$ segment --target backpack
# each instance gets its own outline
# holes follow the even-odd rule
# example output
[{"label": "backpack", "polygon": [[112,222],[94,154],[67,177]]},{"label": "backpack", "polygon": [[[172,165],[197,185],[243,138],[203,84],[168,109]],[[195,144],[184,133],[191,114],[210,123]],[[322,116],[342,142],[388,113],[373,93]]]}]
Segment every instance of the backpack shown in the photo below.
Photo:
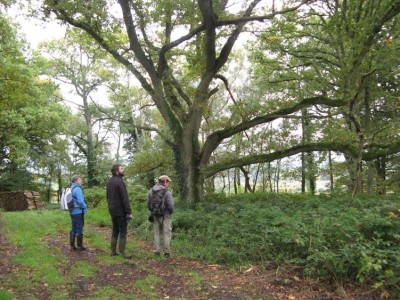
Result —
[{"label": "backpack", "polygon": [[153,199],[152,212],[154,216],[164,216],[165,207],[165,203],[164,196],[167,190],[165,189],[160,189],[162,190],[154,191],[153,189]]},{"label": "backpack", "polygon": [[61,198],[61,208],[64,210],[72,210],[75,206],[75,201],[73,201],[72,192],[76,187],[76,185],[73,189],[69,188],[65,188],[62,193]]}]

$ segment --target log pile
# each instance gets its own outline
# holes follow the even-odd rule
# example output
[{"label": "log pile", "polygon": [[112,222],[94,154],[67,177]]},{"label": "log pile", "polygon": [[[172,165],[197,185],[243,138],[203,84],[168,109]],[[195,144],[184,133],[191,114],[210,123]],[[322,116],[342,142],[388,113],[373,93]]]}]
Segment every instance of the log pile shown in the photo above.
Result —
[{"label": "log pile", "polygon": [[11,192],[0,192],[0,209],[7,211],[11,211],[32,210],[39,209],[43,207],[40,197],[40,193],[33,191],[15,191]]}]

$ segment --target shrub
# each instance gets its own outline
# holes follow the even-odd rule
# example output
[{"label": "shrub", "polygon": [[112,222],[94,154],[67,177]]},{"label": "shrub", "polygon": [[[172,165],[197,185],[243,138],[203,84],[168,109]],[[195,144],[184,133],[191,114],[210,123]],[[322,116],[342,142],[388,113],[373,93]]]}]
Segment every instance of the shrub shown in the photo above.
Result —
[{"label": "shrub", "polygon": [[91,187],[93,188],[88,188],[84,190],[84,192],[85,200],[89,207],[94,208],[96,208],[100,203],[105,202],[106,202],[106,195],[105,188],[103,187]]},{"label": "shrub", "polygon": [[[236,195],[232,197],[209,195],[209,201],[200,203],[193,209],[177,208],[173,222],[174,240],[173,244],[176,249],[189,257],[204,259],[210,262],[234,265],[253,264],[288,264],[302,267],[306,275],[329,280],[360,282],[370,282],[374,288],[385,289],[389,292],[395,293],[400,280],[400,202],[396,197],[382,199],[365,197],[353,200],[342,196],[337,198],[325,195],[312,197],[303,195],[253,193]],[[138,220],[138,233],[142,234],[142,229],[146,228],[149,235],[148,227],[140,227]]]}]

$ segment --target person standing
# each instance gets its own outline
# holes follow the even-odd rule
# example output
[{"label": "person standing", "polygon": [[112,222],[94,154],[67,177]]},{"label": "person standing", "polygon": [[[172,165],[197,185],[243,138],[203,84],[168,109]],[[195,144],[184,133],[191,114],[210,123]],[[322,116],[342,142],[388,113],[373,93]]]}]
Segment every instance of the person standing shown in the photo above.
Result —
[{"label": "person standing", "polygon": [[[72,182],[71,187],[72,199],[74,206],[70,211],[71,223],[70,240],[70,244],[71,250],[75,250],[82,251],[87,249],[83,245],[83,236],[84,220],[84,216],[87,212],[87,206],[84,197],[82,186],[82,176],[74,175],[71,180]],[[75,245],[75,237],[77,241],[77,248]]]},{"label": "person standing", "polygon": [[125,250],[126,246],[126,242],[128,222],[132,219],[132,214],[127,191],[123,178],[125,175],[123,166],[119,164],[114,164],[111,169],[112,177],[108,181],[106,185],[106,192],[109,211],[112,221],[111,253],[111,257],[118,255],[117,250],[117,241],[118,243],[118,247],[119,255],[129,260],[132,256],[126,254]]},{"label": "person standing", "polygon": [[170,246],[172,235],[172,216],[174,209],[174,204],[172,194],[168,189],[171,182],[171,179],[167,175],[163,175],[158,178],[158,183],[153,187],[152,187],[148,193],[147,202],[147,206],[150,211],[153,218],[154,244],[154,252],[156,256],[160,256],[160,240],[162,236],[163,242],[163,248],[164,254],[166,258],[170,258]]}]

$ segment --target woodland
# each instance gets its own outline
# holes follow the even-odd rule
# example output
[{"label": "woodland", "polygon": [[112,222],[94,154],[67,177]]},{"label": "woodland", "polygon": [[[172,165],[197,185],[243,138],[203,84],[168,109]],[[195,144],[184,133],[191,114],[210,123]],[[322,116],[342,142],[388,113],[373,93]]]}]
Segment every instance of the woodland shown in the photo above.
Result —
[{"label": "woodland", "polygon": [[[400,207],[396,197],[400,189],[400,92],[399,88],[400,70],[400,0],[270,0],[197,0],[82,1],[62,0],[37,0],[33,1],[0,0],[0,191],[30,190],[39,192],[45,203],[57,202],[62,188],[70,184],[71,174],[82,174],[91,205],[101,207],[105,183],[110,174],[111,165],[118,162],[125,166],[128,189],[145,192],[162,173],[172,177],[172,187],[178,207],[184,209],[176,224],[188,237],[196,227],[188,223],[184,216],[196,222],[195,211],[212,212],[209,226],[219,215],[237,215],[247,211],[247,219],[252,219],[249,207],[236,207],[238,200],[247,203],[269,203],[274,207],[267,223],[260,215],[254,218],[270,228],[277,225],[270,218],[277,217],[283,225],[280,213],[310,212],[332,198],[331,222],[338,207],[351,214],[360,208],[360,198],[367,197],[365,210],[391,219],[374,223],[380,230],[368,240],[376,242],[368,254],[384,248],[381,257],[348,270],[335,259],[329,268],[339,280],[343,276],[332,271],[337,268],[359,280],[371,275],[371,286],[387,288],[385,296],[399,291],[399,278],[390,274],[400,235],[395,226],[399,221]],[[8,13],[11,7],[26,11],[26,16],[49,25],[56,23],[66,27],[65,34],[32,48]],[[287,255],[281,261],[306,256],[295,244],[286,247]],[[323,197],[302,207],[296,197],[315,199],[319,194]],[[229,254],[210,260],[234,262],[240,259]],[[367,233],[367,219],[353,226]],[[144,217],[138,217],[135,226],[140,227]],[[292,201],[285,197],[283,193],[294,194]],[[263,260],[255,252],[253,262]],[[381,237],[386,246],[377,245]],[[250,241],[237,242],[243,246]]]},{"label": "woodland", "polygon": [[[397,192],[399,175],[398,160],[398,57],[399,1],[268,1],[238,2],[222,1],[134,2],[121,0],[117,2],[95,1],[80,3],[73,1],[43,1],[14,4],[24,6],[29,14],[45,22],[60,22],[69,28],[62,38],[42,43],[38,49],[31,49],[18,35],[18,28],[7,16],[7,7],[16,1],[2,1],[1,135],[0,190],[10,190],[36,184],[43,190],[47,186],[49,200],[54,184],[59,188],[68,183],[69,174],[80,173],[86,175],[88,187],[102,186],[109,173],[109,165],[116,161],[124,162],[130,173],[150,186],[157,174],[168,173],[174,177],[175,188],[182,202],[190,207],[201,201],[205,193],[221,192],[230,193],[264,191],[279,192],[281,179],[300,182],[300,191],[315,194],[317,178],[325,177],[329,182],[327,191],[344,190],[352,195]],[[61,86],[70,86],[71,92],[65,93]]]}]

